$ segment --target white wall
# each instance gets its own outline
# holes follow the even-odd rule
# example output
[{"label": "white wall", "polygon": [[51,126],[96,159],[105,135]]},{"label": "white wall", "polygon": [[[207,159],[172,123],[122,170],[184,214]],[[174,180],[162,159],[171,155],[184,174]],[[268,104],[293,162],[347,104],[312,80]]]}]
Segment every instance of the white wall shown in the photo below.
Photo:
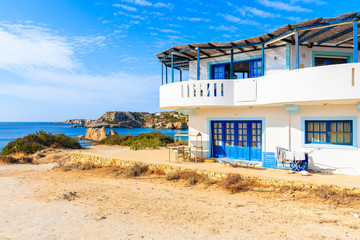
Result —
[{"label": "white wall", "polygon": [[[309,167],[313,169],[333,168],[336,169],[335,173],[343,174],[360,175],[360,152],[358,148],[354,149],[304,148],[303,143],[301,125],[301,117],[357,117],[357,125],[360,126],[360,115],[357,110],[357,104],[352,105],[300,106],[300,112],[296,114],[291,114],[290,118],[291,134],[291,150],[301,150],[309,152],[313,151],[310,155],[311,158]],[[263,149],[266,152],[274,152],[276,146],[281,146],[289,149],[289,115],[283,106],[277,107],[255,107],[251,108],[247,107],[216,108],[206,109],[200,109],[196,110],[195,114],[190,116],[189,120],[190,125],[189,132],[200,132],[203,134],[204,146],[207,151],[208,156],[210,157],[209,147],[210,133],[209,119],[223,119],[240,120],[243,118],[264,118]],[[359,133],[357,133],[357,143],[360,143]]]},{"label": "white wall", "polygon": [[[327,52],[346,53],[353,53],[353,50],[349,48],[345,48],[325,47],[320,47],[314,46],[313,48],[309,48],[306,46],[299,46],[299,64],[303,64],[305,68],[310,67],[312,67],[313,64],[312,59],[313,52]],[[291,69],[295,69],[295,47],[293,44],[291,47],[291,54],[290,52],[291,60]]]}]

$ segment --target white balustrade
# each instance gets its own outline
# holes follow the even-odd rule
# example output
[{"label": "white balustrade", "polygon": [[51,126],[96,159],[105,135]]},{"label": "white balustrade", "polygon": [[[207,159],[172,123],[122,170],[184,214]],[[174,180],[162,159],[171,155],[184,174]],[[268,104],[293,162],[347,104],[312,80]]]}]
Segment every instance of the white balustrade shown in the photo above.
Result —
[{"label": "white balustrade", "polygon": [[179,82],[167,84],[160,87],[160,107],[166,109],[175,109],[180,108],[210,106],[214,107],[221,106],[247,106],[269,104],[284,104],[311,101],[322,101],[342,99],[360,99],[360,63],[351,63],[347,64],[308,68],[288,71],[282,71],[267,75],[263,77],[248,79],[224,80],[192,80],[184,82]]}]

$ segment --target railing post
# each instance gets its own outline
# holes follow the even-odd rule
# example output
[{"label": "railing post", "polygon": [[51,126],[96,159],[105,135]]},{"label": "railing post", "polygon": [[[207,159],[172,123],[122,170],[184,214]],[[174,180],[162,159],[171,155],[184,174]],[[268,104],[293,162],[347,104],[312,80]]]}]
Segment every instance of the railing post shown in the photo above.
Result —
[{"label": "railing post", "polygon": [[163,64],[161,61],[161,78],[162,76],[161,80],[162,86],[164,84],[163,73]]},{"label": "railing post", "polygon": [[233,60],[234,62],[233,55],[233,49],[231,49],[231,54],[230,58],[231,56],[230,61],[230,79],[233,79],[233,74],[234,76],[233,69]]},{"label": "railing post", "polygon": [[166,84],[168,84],[168,69],[167,65],[165,65],[166,69],[165,73],[166,75]]},{"label": "railing post", "polygon": [[356,63],[358,62],[358,23],[356,19],[353,23],[353,62]]},{"label": "railing post", "polygon": [[200,51],[198,48],[197,53],[197,80],[200,80]]},{"label": "railing post", "polygon": [[173,59],[173,53],[171,56],[171,63],[172,77],[172,82],[174,82],[174,72]]},{"label": "railing post", "polygon": [[262,76],[264,76],[265,70],[265,53],[264,49],[265,47],[263,43],[262,48]]},{"label": "railing post", "polygon": [[299,69],[299,38],[298,31],[296,31],[295,34],[295,68],[298,69]]},{"label": "railing post", "polygon": [[180,82],[182,82],[182,70],[180,68]]}]

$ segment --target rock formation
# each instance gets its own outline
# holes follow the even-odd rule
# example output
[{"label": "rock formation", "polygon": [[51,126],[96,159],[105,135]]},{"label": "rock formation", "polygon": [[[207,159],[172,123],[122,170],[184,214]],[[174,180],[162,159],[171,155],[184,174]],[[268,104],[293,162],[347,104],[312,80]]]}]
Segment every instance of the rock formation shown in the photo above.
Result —
[{"label": "rock formation", "polygon": [[110,135],[109,133],[110,136],[117,135],[119,134],[113,130],[110,130]]},{"label": "rock formation", "polygon": [[99,129],[93,128],[88,128],[86,131],[85,139],[93,141],[100,141],[106,138],[107,137],[107,133],[105,127],[103,127]]},{"label": "rock formation", "polygon": [[154,114],[143,112],[130,112],[110,111],[102,115],[98,120],[82,119],[67,120],[64,124],[71,124],[78,127],[95,128],[99,128],[103,127],[108,128],[145,128],[168,129],[188,129],[188,120],[187,116],[182,115],[175,112],[166,112]]}]

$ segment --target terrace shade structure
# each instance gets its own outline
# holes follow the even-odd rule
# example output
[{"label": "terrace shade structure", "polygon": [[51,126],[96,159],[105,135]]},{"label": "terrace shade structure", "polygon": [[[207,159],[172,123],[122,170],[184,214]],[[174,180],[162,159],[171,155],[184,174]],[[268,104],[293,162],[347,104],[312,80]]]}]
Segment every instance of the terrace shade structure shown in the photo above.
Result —
[{"label": "terrace shade structure", "polygon": [[[163,66],[162,67],[162,84],[164,83],[163,68],[165,66],[166,71],[165,82],[167,83],[174,82],[174,70],[180,70],[180,81],[182,81],[182,71],[188,71],[190,62],[196,61],[196,80],[200,80],[200,60],[230,55],[230,70],[229,79],[234,79],[234,54],[262,50],[261,63],[261,76],[265,75],[265,49],[269,49],[287,45],[291,45],[295,46],[295,69],[300,68],[300,46],[306,46],[310,48],[314,46],[323,47],[352,48],[353,52],[352,61],[358,63],[358,31],[360,16],[360,12],[353,12],[340,15],[333,18],[316,18],[297,24],[288,24],[270,33],[248,39],[222,43],[213,42],[182,45],[174,46],[156,55]],[[167,69],[171,68],[171,81],[168,81]]]}]

